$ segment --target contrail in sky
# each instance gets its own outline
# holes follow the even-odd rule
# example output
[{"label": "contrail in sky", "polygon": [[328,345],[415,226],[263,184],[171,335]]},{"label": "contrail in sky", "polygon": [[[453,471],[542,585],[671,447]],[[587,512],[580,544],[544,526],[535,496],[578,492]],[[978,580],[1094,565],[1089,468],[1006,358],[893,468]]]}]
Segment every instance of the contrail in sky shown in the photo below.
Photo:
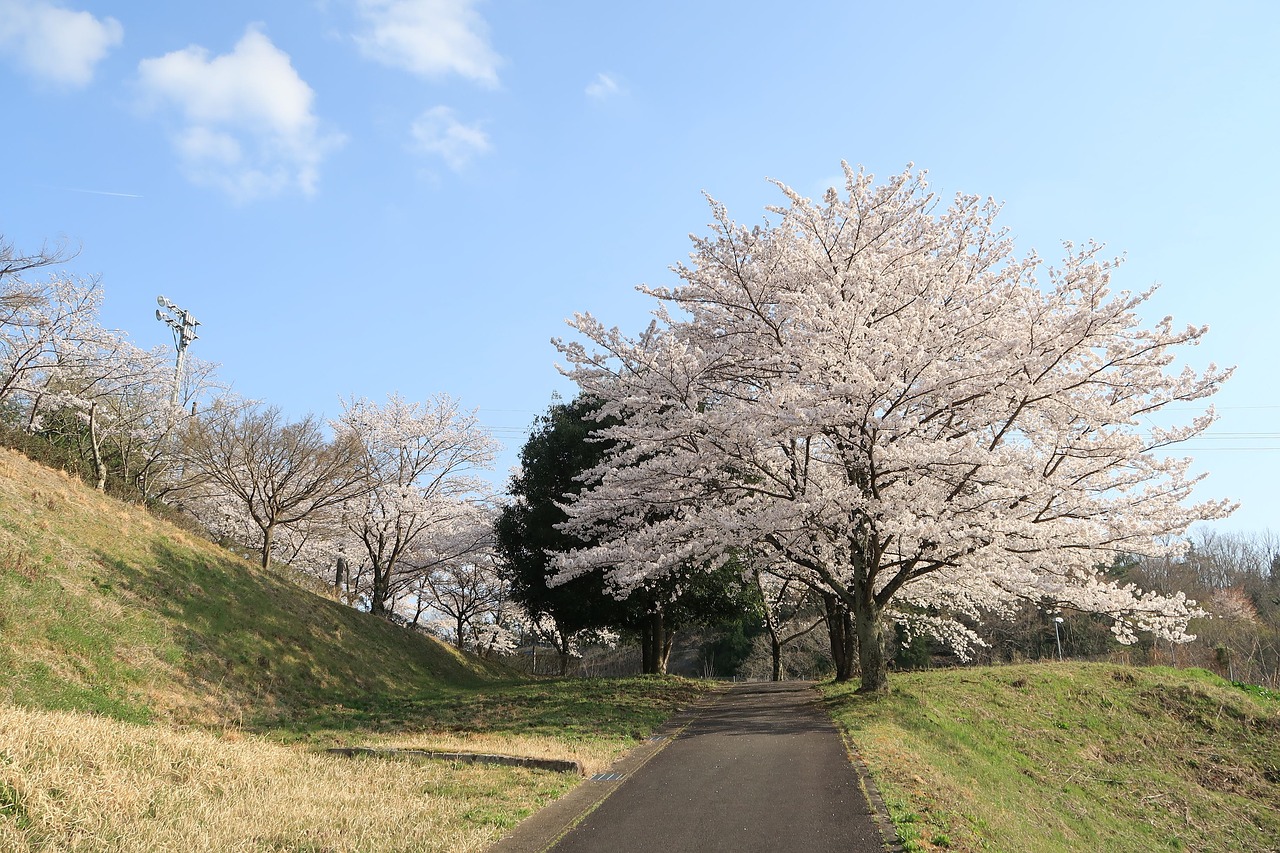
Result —
[{"label": "contrail in sky", "polygon": [[44,187],[47,189],[68,192],[73,192],[87,194],[92,194],[115,197],[128,198],[143,198],[143,196],[138,194],[106,191],[79,188],[63,187]]},{"label": "contrail in sky", "polygon": [[68,191],[89,194],[93,194],[116,197],[131,198],[142,198],[143,196],[137,194],[96,190],[75,188],[64,188]]}]

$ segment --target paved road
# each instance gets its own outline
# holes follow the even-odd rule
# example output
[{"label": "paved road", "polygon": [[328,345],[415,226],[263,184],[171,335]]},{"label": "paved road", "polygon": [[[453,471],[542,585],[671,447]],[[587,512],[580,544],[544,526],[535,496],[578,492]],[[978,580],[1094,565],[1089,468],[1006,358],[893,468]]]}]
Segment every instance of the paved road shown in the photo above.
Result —
[{"label": "paved road", "polygon": [[882,841],[840,737],[816,703],[817,694],[809,685],[785,683],[736,685],[718,703],[698,716],[681,735],[646,763],[552,848],[553,853],[720,851],[881,853]]}]

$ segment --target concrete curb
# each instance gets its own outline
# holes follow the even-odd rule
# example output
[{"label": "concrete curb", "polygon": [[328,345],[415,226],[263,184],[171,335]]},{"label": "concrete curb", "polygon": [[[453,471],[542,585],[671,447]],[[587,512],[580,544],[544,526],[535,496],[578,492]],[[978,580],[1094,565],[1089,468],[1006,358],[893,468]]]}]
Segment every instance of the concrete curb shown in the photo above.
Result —
[{"label": "concrete curb", "polygon": [[904,849],[898,839],[898,835],[890,817],[888,809],[879,790],[871,776],[868,768],[853,744],[845,737],[846,749],[857,772],[862,789],[872,811],[872,816],[883,842],[886,853],[904,853]]},{"label": "concrete curb", "polygon": [[584,775],[580,762],[560,759],[545,759],[495,754],[433,751],[410,749],[357,747],[327,748],[326,753],[350,757],[365,756],[413,761],[428,761],[437,760],[523,767]]},{"label": "concrete curb", "polygon": [[523,820],[508,834],[486,849],[486,853],[543,853],[559,841],[561,837],[623,784],[625,780],[665,747],[702,713],[720,701],[728,691],[723,687],[688,708],[676,713],[643,742],[613,763],[607,770],[583,782],[558,799]]}]

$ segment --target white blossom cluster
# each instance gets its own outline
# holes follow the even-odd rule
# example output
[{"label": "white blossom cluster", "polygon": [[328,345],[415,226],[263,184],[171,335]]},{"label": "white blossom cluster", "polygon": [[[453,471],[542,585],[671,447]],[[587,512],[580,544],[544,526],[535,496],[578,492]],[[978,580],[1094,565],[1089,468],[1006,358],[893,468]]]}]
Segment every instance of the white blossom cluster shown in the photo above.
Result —
[{"label": "white blossom cluster", "polygon": [[345,402],[343,416],[331,425],[336,432],[354,435],[363,447],[366,488],[338,508],[348,558],[368,567],[363,594],[375,610],[390,609],[392,602],[427,585],[428,592],[432,579],[464,574],[490,562],[492,514],[477,472],[490,466],[498,445],[472,412],[464,412],[455,400],[442,394],[425,403],[411,403],[394,394],[382,405],[361,399]]},{"label": "white blossom cluster", "polygon": [[680,286],[639,288],[658,301],[650,327],[633,338],[583,313],[569,322],[584,340],[556,341],[570,378],[621,422],[605,430],[619,448],[587,478],[591,485],[569,508],[568,530],[599,543],[558,558],[561,577],[602,569],[624,589],[685,564],[716,565],[747,549],[837,595],[862,619],[891,618],[967,650],[977,639],[957,619],[1006,612],[1024,600],[1109,614],[1122,643],[1143,631],[1180,641],[1197,607],[1180,595],[1162,596],[1109,582],[1097,570],[1119,553],[1160,554],[1196,520],[1222,517],[1233,508],[1228,502],[1191,503],[1190,460],[1155,452],[1201,433],[1213,420],[1212,408],[1179,428],[1155,429],[1145,418],[1170,404],[1207,399],[1231,371],[1172,369],[1177,347],[1195,344],[1207,329],[1175,326],[1170,317],[1143,328],[1136,311],[1152,294],[1110,291],[1118,261],[1103,258],[1099,245],[1068,246],[1060,266],[1047,266],[1034,254],[1018,258],[990,200],[961,195],[945,206],[910,169],[881,184],[845,164],[845,188],[815,203],[780,184],[788,206],[770,209],[774,224],[741,227],[714,201],[711,234],[694,238],[690,263],[676,266]]}]

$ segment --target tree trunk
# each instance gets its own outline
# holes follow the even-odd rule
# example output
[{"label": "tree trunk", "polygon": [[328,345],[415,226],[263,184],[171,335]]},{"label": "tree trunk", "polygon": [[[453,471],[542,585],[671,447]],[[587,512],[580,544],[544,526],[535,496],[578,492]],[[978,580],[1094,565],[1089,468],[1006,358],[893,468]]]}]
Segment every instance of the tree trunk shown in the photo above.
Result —
[{"label": "tree trunk", "polygon": [[836,672],[836,681],[849,681],[853,675],[853,666],[856,642],[853,623],[847,605],[832,593],[823,593],[831,652]]},{"label": "tree trunk", "polygon": [[558,655],[558,669],[560,677],[567,676],[571,660],[571,647],[572,643],[570,632],[564,628],[560,620],[552,616],[554,627],[554,632],[550,638],[553,646],[556,650]]},{"label": "tree trunk", "polygon": [[261,555],[261,568],[268,569],[270,565],[270,555],[274,540],[274,523],[263,528],[263,541]]},{"label": "tree trunk", "polygon": [[665,621],[665,616],[660,613],[660,627],[659,631],[661,639],[659,648],[660,652],[658,662],[658,674],[666,674],[670,655],[674,641],[675,632],[667,627]]},{"label": "tree trunk", "polygon": [[97,403],[95,400],[91,405],[89,416],[89,436],[92,449],[96,478],[96,491],[105,492],[107,476],[107,471],[100,448],[100,440],[97,429],[96,413]]},{"label": "tree trunk", "polygon": [[348,563],[344,555],[340,553],[337,558],[335,576],[335,595],[341,599],[344,591],[344,579],[346,583],[345,587],[349,588],[350,582],[350,575]]},{"label": "tree trunk", "polygon": [[375,615],[384,616],[388,610],[386,603],[389,596],[390,576],[390,567],[385,570],[376,563],[372,566],[373,576],[373,585],[370,595],[370,612]]},{"label": "tree trunk", "polygon": [[887,664],[881,620],[881,612],[870,595],[863,594],[856,597],[853,609],[853,622],[856,633],[861,676],[861,684],[857,692],[861,694],[884,693],[888,691]]},{"label": "tree trunk", "polygon": [[665,618],[662,610],[657,610],[646,617],[642,625],[642,670],[644,674],[665,674],[672,641],[665,629]]},{"label": "tree trunk", "polygon": [[771,633],[772,671],[772,681],[777,682],[781,681],[781,659],[782,645],[775,633]]}]

